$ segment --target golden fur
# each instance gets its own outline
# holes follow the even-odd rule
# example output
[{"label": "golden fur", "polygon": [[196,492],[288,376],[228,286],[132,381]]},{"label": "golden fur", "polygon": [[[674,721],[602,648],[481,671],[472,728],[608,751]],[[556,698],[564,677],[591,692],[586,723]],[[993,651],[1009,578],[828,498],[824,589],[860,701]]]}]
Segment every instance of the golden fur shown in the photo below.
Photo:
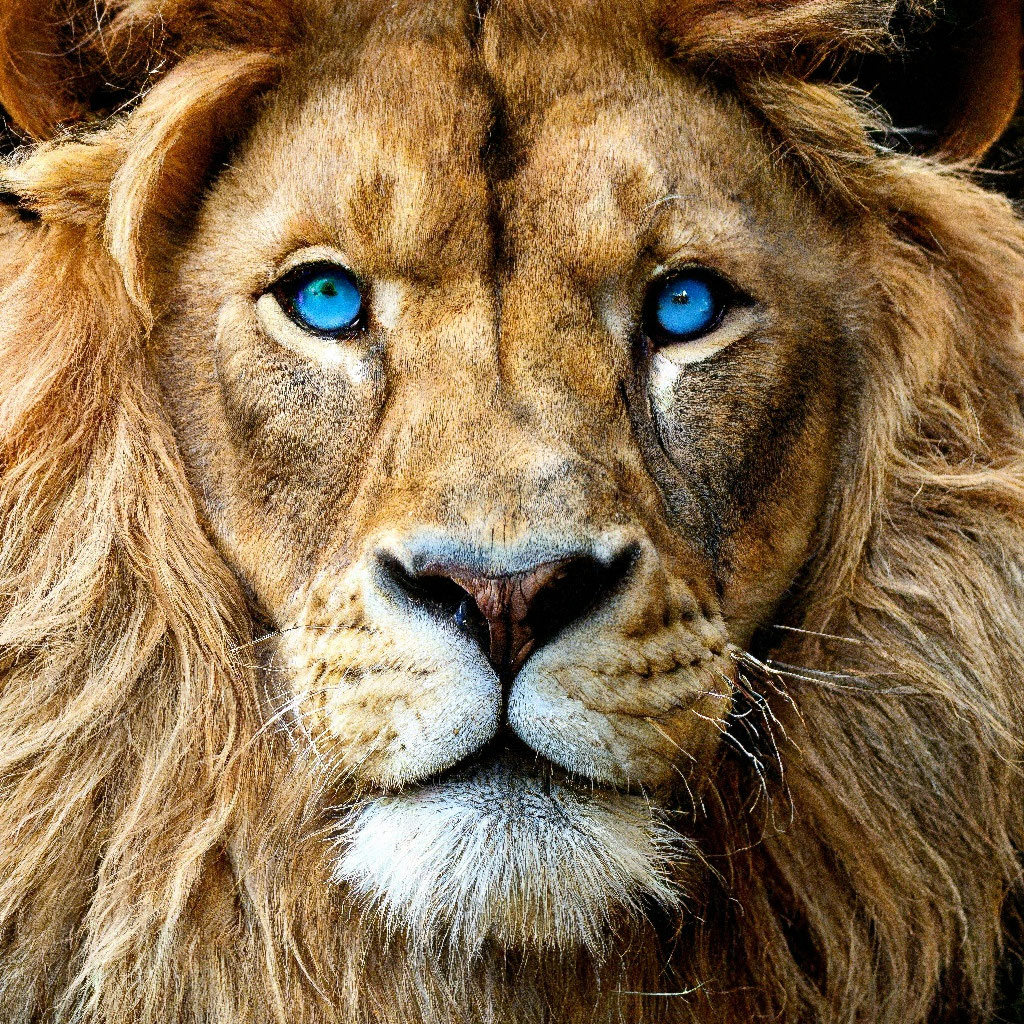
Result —
[{"label": "golden fur", "polygon": [[[826,55],[880,40],[892,5],[838,0],[553,4],[535,0],[330,5],[137,0],[71,10],[8,0],[0,12],[0,100],[36,142],[0,174],[0,821],[0,1014],[6,1021],[167,1022],[776,1021],[891,1024],[990,1019],[1021,885],[1024,625],[1024,230],[1010,205],[952,168],[875,149],[856,97],[811,75]],[[566,770],[550,795],[530,772],[501,774],[458,802],[418,784],[459,760],[427,725],[451,706],[468,722],[482,696],[456,692],[480,661],[366,606],[368,553],[415,521],[434,530],[496,530],[508,546],[546,531],[619,530],[644,539],[620,612],[534,660],[532,699],[576,702],[542,728],[511,695],[521,734]],[[722,255],[781,303],[763,347],[730,340],[732,355],[689,371],[651,361],[649,392],[614,334],[620,307],[598,287],[658,229]],[[251,301],[293,235],[306,246],[343,238],[368,277],[394,282],[403,297],[385,345],[333,369],[271,340],[281,328]],[[517,855],[495,869],[487,815],[504,801],[554,800],[584,839],[524,813]],[[425,862],[408,893],[369,859],[404,829]],[[400,753],[415,734],[435,759],[427,768]],[[448,867],[461,814],[478,828]],[[393,717],[406,701],[421,733]]]}]

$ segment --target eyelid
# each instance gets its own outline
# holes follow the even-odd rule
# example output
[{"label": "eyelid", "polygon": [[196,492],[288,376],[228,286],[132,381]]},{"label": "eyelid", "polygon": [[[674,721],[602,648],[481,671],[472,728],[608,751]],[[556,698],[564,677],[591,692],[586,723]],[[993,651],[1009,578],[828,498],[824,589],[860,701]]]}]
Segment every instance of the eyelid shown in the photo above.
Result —
[{"label": "eyelid", "polygon": [[764,318],[753,302],[736,306],[726,312],[718,326],[708,333],[688,341],[682,340],[652,347],[652,359],[665,361],[677,365],[701,362],[765,327]]},{"label": "eyelid", "polygon": [[744,295],[741,289],[733,283],[729,276],[711,265],[690,260],[676,265],[659,265],[649,277],[646,286],[648,292],[656,285],[669,280],[688,275],[696,277],[706,277],[725,289],[729,295]]},{"label": "eyelid", "polygon": [[317,271],[337,272],[351,279],[361,296],[365,296],[367,290],[358,276],[347,267],[337,263],[319,260],[298,264],[277,278],[265,291],[274,294],[306,277],[314,279]]},{"label": "eyelid", "polygon": [[354,352],[360,351],[363,347],[345,343],[344,339],[338,344],[327,344],[315,334],[305,329],[294,321],[269,290],[263,294],[256,303],[255,311],[257,320],[265,333],[277,343],[308,360],[328,366],[341,366],[350,371],[362,360],[362,356],[353,356]]},{"label": "eyelid", "polygon": [[727,286],[729,295],[741,304],[755,304],[761,300],[749,289],[737,281],[737,267],[733,266],[731,261],[717,260],[713,254],[696,256],[689,253],[681,253],[676,257],[663,255],[650,269],[646,276],[645,293],[658,281],[690,272],[695,272],[709,275]]},{"label": "eyelid", "polygon": [[335,265],[351,274],[358,281],[362,281],[354,269],[351,256],[338,249],[324,245],[303,246],[293,251],[274,268],[267,278],[259,294],[271,291],[294,272],[303,267],[320,263]]}]

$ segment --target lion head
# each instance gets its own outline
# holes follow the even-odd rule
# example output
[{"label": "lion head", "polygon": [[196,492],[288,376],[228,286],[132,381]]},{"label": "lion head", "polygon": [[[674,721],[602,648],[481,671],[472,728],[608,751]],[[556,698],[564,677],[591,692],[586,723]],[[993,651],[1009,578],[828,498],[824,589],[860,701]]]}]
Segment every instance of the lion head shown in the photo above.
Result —
[{"label": "lion head", "polygon": [[[1020,878],[1024,552],[1024,231],[1008,203],[941,162],[885,149],[858,94],[822,76],[845,53],[881,42],[893,4],[829,0],[547,3],[537,0],[269,4],[251,0],[111,0],[98,6],[19,0],[0,12],[0,100],[31,143],[0,168],[0,734],[0,806],[10,840],[0,851],[0,1004],[10,1021],[449,1021],[919,1022],[990,1015]],[[1002,126],[1006,106],[989,102],[985,140]]]}]

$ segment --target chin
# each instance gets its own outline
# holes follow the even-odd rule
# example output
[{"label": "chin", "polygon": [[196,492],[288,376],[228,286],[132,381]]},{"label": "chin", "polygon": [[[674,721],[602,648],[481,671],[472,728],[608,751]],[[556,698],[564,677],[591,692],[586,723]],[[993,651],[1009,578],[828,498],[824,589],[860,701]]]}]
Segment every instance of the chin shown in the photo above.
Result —
[{"label": "chin", "polygon": [[679,907],[681,883],[690,854],[686,840],[669,828],[656,809],[642,796],[577,782],[548,763],[503,752],[398,793],[372,797],[353,810],[340,830],[335,878],[362,907],[373,912],[387,934],[402,933],[407,943],[425,952],[478,953],[485,944],[512,950],[586,951],[600,959],[636,921],[649,920],[653,909],[671,912]]}]

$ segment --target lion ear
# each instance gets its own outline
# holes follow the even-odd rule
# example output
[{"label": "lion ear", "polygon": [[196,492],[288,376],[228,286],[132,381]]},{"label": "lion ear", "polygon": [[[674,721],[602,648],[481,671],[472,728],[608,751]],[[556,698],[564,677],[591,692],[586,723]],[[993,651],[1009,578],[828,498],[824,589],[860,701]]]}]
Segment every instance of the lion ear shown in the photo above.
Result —
[{"label": "lion ear", "polygon": [[[860,68],[854,83],[870,91],[888,108],[899,128],[911,129],[920,151],[955,161],[977,161],[999,137],[1013,115],[1021,95],[1022,14],[1024,0],[867,0],[662,0],[662,22],[674,52],[683,61],[749,77],[769,69],[808,78],[826,67],[833,75],[844,61]],[[858,52],[870,55],[853,62],[847,59]]]},{"label": "lion ear", "polygon": [[131,114],[99,131],[75,141],[43,143],[0,174],[0,193],[27,215],[56,223],[85,225],[105,241],[107,249],[121,268],[126,292],[145,318],[151,307],[150,272],[171,229],[194,205],[219,152],[251,118],[251,99],[274,84],[281,71],[281,59],[275,54],[238,50],[211,50],[185,59],[155,85]]},{"label": "lion ear", "polygon": [[152,91],[130,120],[130,145],[111,183],[106,220],[107,245],[125,275],[126,290],[140,308],[149,309],[151,296],[148,278],[154,255],[152,240],[167,237],[168,230],[196,201],[219,151],[247,120],[246,111],[254,97],[272,85],[278,78],[282,67],[277,55],[261,52],[211,51],[186,60]]},{"label": "lion ear", "polygon": [[1021,95],[1024,3],[1020,0],[976,0],[974,16],[966,26],[961,43],[953,55],[949,72],[955,83],[950,107],[944,124],[939,129],[938,155],[955,160],[973,161],[982,157],[1006,129],[1017,108]]},{"label": "lion ear", "polygon": [[63,127],[105,117],[118,111],[189,55],[209,49],[257,49],[282,53],[298,40],[309,16],[287,0],[260,3],[256,0],[5,0],[0,5],[0,105],[18,133],[36,142],[54,138]]}]

